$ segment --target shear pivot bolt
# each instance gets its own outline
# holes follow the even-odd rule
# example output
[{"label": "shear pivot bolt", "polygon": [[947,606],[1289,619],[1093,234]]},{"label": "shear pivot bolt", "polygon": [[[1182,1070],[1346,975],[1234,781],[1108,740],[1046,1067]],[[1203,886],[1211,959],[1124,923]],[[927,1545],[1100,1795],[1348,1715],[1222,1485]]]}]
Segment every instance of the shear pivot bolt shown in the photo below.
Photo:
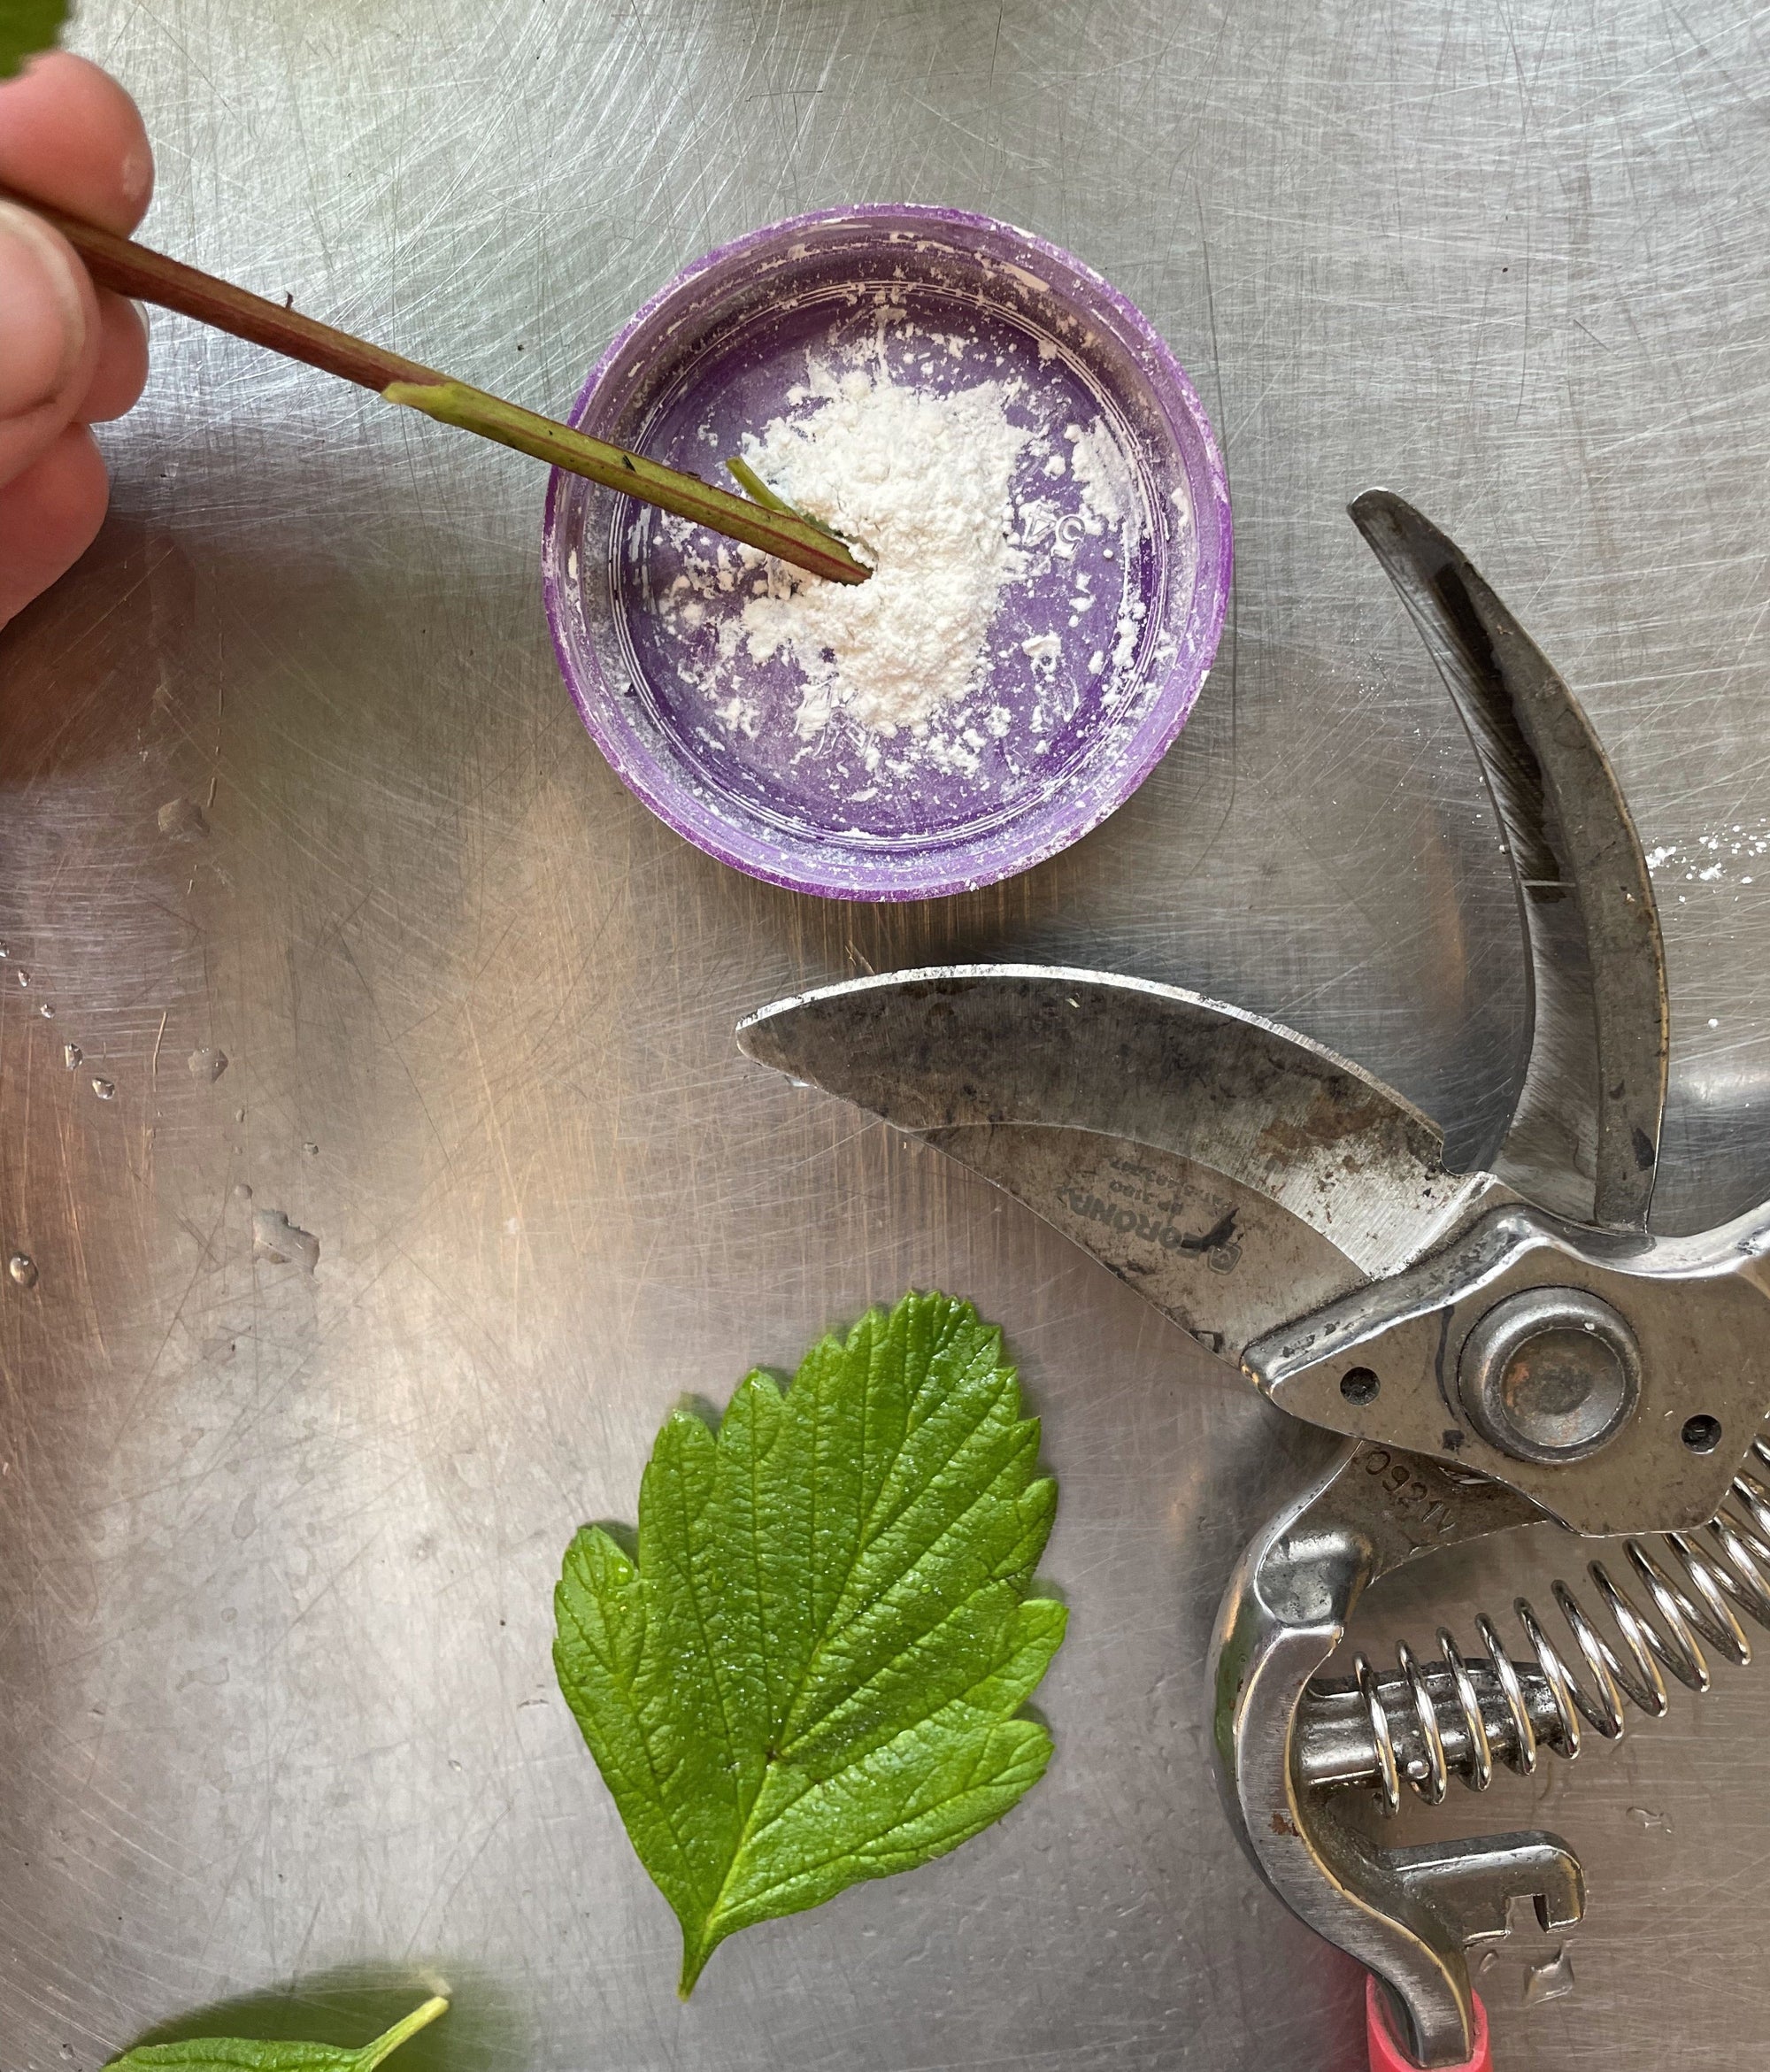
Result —
[{"label": "shear pivot bolt", "polygon": [[1609,1442],[1628,1420],[1640,1396],[1640,1354],[1633,1333],[1620,1314],[1585,1290],[1543,1287],[1522,1291],[1499,1303],[1479,1320],[1465,1342],[1458,1362],[1458,1390],[1471,1421],[1487,1441],[1513,1458],[1544,1463],[1566,1461],[1592,1454]]}]

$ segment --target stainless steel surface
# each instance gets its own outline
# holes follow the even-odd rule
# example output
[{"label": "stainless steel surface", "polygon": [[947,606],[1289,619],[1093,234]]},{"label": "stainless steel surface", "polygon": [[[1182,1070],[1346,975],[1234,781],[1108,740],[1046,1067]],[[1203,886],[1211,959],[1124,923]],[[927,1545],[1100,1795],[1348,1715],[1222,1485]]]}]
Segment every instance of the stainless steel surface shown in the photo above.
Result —
[{"label": "stainless steel surface", "polygon": [[[0,2064],[89,2067],[142,2025],[204,2000],[445,1973],[461,1996],[429,2062],[496,2068],[1053,2065],[1318,2072],[1359,2065],[1359,1981],[1264,1893],[1214,1805],[1200,1666],[1223,1578],[1310,1444],[1104,1273],[978,1179],[738,1059],[729,1028],[757,1001],[853,974],[958,959],[1038,959],[1135,973],[1239,1002],[1354,1058],[1434,1114],[1463,1162],[1503,1119],[1523,1008],[1512,899],[1467,743],[1342,505],[1361,483],[1388,480],[1446,520],[1576,689],[1617,764],[1656,869],[1675,1008],[1656,1223],[1690,1230],[1770,1195],[1770,797],[1761,759],[1762,446],[1770,397],[1763,19],[1725,6],[1439,11],[1174,4],[852,7],[782,0],[390,14],[358,4],[90,1],[80,35],[143,99],[163,158],[150,242],[557,411],[619,321],[684,258],[789,210],[881,195],[978,207],[1056,237],[1127,289],[1197,376],[1227,446],[1239,529],[1235,624],[1192,726],[1139,797],[1068,858],[978,897],[894,912],[813,906],[728,876],[655,827],[599,765],[559,691],[535,599],[540,484],[532,469],[167,320],[148,404],[113,433],[115,515],[86,567],[0,641],[1,940],[30,977],[0,1012],[0,1242],[39,1269],[0,1290]],[[546,1594],[579,1521],[625,1515],[663,1412],[915,1281],[964,1290],[1009,1328],[1066,1493],[1047,1567],[1072,1601],[1074,1636],[1043,1694],[1059,1752],[1036,1801],[949,1861],[735,1941],[680,2010],[666,1912],[635,1867],[550,1683]],[[1763,1688],[1742,1675],[1595,1763],[1502,1780],[1468,1814],[1568,1832],[1593,1881],[1573,1996],[1527,2008],[1517,1937],[1479,1979],[1507,2072],[1750,2063],[1758,2045],[1770,1775]],[[1546,1530],[1424,1559],[1372,1593],[1351,1636],[1367,1646],[1530,1587],[1566,1539]]]},{"label": "stainless steel surface", "polygon": [[1466,555],[1439,528],[1394,493],[1378,489],[1356,497],[1351,513],[1399,590],[1469,731],[1513,862],[1527,944],[1530,1038],[1519,1074],[1517,1100],[1493,1164],[1497,1175],[1538,1204],[1608,1229],[1643,1229],[1651,1202],[1666,1087],[1668,1012],[1661,938],[1649,869],[1612,764],[1566,682]]}]

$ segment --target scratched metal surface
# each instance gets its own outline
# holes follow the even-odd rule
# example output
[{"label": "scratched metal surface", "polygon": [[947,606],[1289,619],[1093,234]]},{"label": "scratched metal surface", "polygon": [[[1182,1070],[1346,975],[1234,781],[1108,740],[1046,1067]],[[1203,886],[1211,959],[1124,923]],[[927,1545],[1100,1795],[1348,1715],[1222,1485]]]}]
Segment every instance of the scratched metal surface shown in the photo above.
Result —
[{"label": "scratched metal surface", "polygon": [[[1228,1564],[1308,1443],[1222,1384],[1129,1294],[987,1187],[743,1064],[729,1035],[740,1013],[804,981],[953,955],[1058,958],[1187,982],[1285,1019],[1374,1067],[1466,1137],[1483,1127],[1521,1001],[1509,896],[1456,721],[1341,505],[1387,481],[1453,529],[1571,676],[1619,762],[1663,889],[1676,1041],[1663,1220],[1700,1223],[1770,1187],[1770,787],[1761,742],[1770,324],[1764,16],[1718,1],[1466,6],[698,0],[395,10],[363,0],[90,0],[80,34],[143,102],[163,166],[151,241],[545,409],[562,408],[618,320],[686,258],[770,217],[862,196],[950,203],[1012,218],[1076,250],[1136,297],[1197,375],[1227,445],[1240,535],[1234,621],[1196,721],[1137,799],[1070,856],[988,895],[894,913],[817,905],[750,884],[677,843],[620,790],[582,735],[553,671],[536,591],[541,477],[523,463],[166,319],[148,402],[114,434],[115,515],[84,566],[0,638],[0,1243],[36,1260],[35,1287],[0,1280],[0,2069],[90,2068],[154,2022],[240,1998],[314,2030],[445,1977],[460,2009],[403,2060],[459,2072],[1042,2066],[1333,2072],[1358,2064],[1355,1976],[1270,1901],[1228,1839],[1209,1775],[1202,1650]],[[727,1945],[687,2010],[673,1999],[673,1936],[550,1683],[549,1586],[581,1519],[628,1515],[649,1437],[681,1391],[709,1395],[912,1282],[966,1290],[1010,1330],[1066,1493],[1047,1567],[1074,1606],[1074,1636],[1043,1693],[1060,1753],[1035,1800],[954,1859]],[[1757,2063],[1770,1839],[1769,1687],[1726,1672],[1720,1692],[1569,1771],[1447,1808],[1435,1830],[1548,1819],[1584,1851],[1594,1889],[1569,1997],[1527,2008],[1520,1945],[1483,1978],[1507,2072]],[[1443,1608],[1506,1602],[1558,1550],[1504,1541],[1390,1591],[1369,1622],[1421,1639]],[[312,1234],[318,1263],[253,1257],[258,1215]]]}]

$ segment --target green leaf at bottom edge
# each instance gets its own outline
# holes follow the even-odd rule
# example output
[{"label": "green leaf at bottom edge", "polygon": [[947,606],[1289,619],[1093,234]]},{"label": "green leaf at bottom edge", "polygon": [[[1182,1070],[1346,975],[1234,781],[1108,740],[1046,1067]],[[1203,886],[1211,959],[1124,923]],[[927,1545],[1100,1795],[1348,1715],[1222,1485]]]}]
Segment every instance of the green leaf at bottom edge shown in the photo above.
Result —
[{"label": "green leaf at bottom edge", "polygon": [[55,47],[70,12],[66,0],[0,0],[0,81],[16,74],[28,58]]},{"label": "green leaf at bottom edge", "polygon": [[447,2011],[449,2000],[440,1996],[431,1999],[368,2045],[352,2049],[297,2042],[277,2042],[237,2038],[203,2038],[138,2047],[109,2062],[105,2072],[374,2072],[402,2044]]}]

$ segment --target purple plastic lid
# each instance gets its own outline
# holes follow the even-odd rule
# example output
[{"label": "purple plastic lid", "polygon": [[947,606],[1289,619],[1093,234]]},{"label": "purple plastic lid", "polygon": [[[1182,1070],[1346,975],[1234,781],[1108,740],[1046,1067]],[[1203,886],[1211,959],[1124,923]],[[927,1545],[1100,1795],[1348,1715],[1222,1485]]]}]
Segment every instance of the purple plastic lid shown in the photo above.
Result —
[{"label": "purple plastic lid", "polygon": [[723,543],[617,494],[556,470],[547,497],[543,556],[545,604],[561,670],[588,728],[621,780],[667,824],[712,856],[768,882],[827,897],[887,901],[961,892],[1020,872],[1066,848],[1125,802],[1183,726],[1207,674],[1223,624],[1232,561],[1227,490],[1215,440],[1190,381],[1140,312],[1097,275],[1051,244],[989,219],[927,206],[870,205],[789,219],[726,245],[678,274],[616,337],[577,398],[573,424],[711,479],[773,419],[803,417],[812,366],[861,364],[936,395],[989,381],[1027,439],[1012,482],[1009,523],[1026,574],[1002,589],[976,698],[919,734],[881,736],[840,715],[809,737],[798,715],[805,678],[789,652],[755,657],[735,633],[751,569],[727,543],[728,596],[704,580]]}]

